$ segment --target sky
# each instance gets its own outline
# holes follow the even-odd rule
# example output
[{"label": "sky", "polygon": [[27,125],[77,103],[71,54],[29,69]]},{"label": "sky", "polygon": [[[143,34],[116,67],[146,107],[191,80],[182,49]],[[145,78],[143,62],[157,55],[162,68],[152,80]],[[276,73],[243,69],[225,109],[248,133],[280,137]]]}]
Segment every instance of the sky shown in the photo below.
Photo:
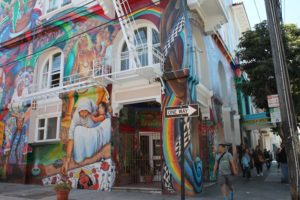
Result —
[{"label": "sky", "polygon": [[[262,20],[266,20],[265,1],[263,0],[234,0],[234,2],[239,2],[243,1],[246,8],[247,13],[251,26],[252,27],[256,24],[260,22]],[[294,23],[300,26],[300,10],[299,12],[300,4],[300,0],[281,0],[283,5],[283,17],[284,23]],[[257,6],[257,10],[255,4],[255,2]]]}]

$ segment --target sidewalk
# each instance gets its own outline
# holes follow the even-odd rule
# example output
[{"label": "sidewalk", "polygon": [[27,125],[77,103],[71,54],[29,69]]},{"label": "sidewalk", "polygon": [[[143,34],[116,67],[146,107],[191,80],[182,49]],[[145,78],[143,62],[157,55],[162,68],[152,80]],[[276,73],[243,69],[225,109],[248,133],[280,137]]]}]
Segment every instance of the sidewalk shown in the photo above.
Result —
[{"label": "sidewalk", "polygon": [[[256,177],[255,171],[252,172],[253,178],[249,181],[239,176],[234,178],[234,183],[236,190],[235,200],[286,200],[290,199],[289,192],[289,185],[280,183],[280,171],[278,171],[276,164],[273,164],[270,171],[264,170],[264,177]],[[96,200],[158,200],[179,200],[181,196],[171,195],[151,194],[139,192],[127,192],[119,191],[105,192],[86,190],[72,190],[70,196],[70,200],[83,200],[87,199]],[[52,187],[46,187],[31,185],[24,185],[0,183],[0,200],[34,200],[38,199],[45,200],[56,200],[55,193]],[[205,189],[202,194],[200,194],[195,197],[188,197],[187,200],[194,200],[198,199],[205,200],[222,200],[218,184]]]}]

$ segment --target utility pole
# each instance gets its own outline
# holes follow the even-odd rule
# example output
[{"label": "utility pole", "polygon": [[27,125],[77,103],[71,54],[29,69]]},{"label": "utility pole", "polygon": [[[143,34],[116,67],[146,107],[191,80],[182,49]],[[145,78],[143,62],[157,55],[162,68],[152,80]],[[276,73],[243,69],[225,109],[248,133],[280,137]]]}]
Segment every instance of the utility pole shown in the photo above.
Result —
[{"label": "utility pole", "polygon": [[276,80],[277,88],[279,99],[282,122],[282,126],[284,141],[288,164],[291,195],[291,200],[300,200],[299,183],[299,153],[298,149],[299,141],[297,133],[297,126],[293,103],[291,95],[289,78],[286,61],[285,53],[283,43],[281,26],[282,24],[281,12],[281,8],[279,0],[265,0],[266,9],[271,43],[273,60]]}]

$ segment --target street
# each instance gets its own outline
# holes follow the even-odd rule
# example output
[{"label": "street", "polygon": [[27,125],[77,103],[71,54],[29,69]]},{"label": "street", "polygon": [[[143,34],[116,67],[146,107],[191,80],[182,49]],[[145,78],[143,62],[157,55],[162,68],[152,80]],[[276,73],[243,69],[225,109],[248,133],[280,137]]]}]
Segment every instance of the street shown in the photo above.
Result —
[{"label": "street", "polygon": [[[234,184],[236,189],[235,196],[235,200],[286,200],[290,199],[289,185],[280,183],[281,179],[281,174],[279,169],[277,169],[277,164],[273,163],[271,168],[268,172],[265,168],[263,177],[257,177],[254,169],[252,172],[253,177],[251,180],[247,180],[241,176],[235,177]],[[158,200],[179,200],[181,196],[169,195],[153,194],[138,192],[131,192],[117,191],[113,190],[112,192],[101,192],[86,190],[72,190],[70,194],[70,200],[96,199],[101,200],[116,200],[120,199],[125,200],[149,200],[153,199]],[[30,200],[34,199],[51,200],[56,199],[54,191],[52,187],[46,187],[31,185],[24,185],[0,183],[0,200]],[[204,192],[195,197],[186,197],[187,200],[201,199],[204,200],[222,200],[219,187],[216,184],[204,189]]]}]

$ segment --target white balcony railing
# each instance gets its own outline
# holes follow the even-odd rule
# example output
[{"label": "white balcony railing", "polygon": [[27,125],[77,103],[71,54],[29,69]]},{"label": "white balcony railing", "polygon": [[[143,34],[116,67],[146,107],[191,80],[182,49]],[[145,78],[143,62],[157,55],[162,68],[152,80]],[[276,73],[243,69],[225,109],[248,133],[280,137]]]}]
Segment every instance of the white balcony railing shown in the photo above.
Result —
[{"label": "white balcony railing", "polygon": [[[150,47],[144,48],[145,50],[139,52],[139,56],[141,60],[141,63],[145,63],[141,67],[133,66],[127,69],[118,69],[107,64],[106,60],[95,59],[93,62],[93,66],[92,69],[89,69],[80,73],[73,74],[69,76],[64,76],[61,81],[60,76],[54,77],[51,80],[48,87],[42,87],[42,84],[38,83],[36,84],[32,84],[26,88],[26,92],[23,92],[22,96],[12,98],[12,103],[22,102],[35,99],[35,100],[51,98],[52,97],[58,97],[60,93],[68,92],[73,90],[84,89],[92,86],[99,85],[105,86],[108,84],[117,83],[121,80],[132,81],[133,76],[144,79],[148,79],[149,80],[161,76],[163,71],[162,67],[162,63],[164,59],[157,46]],[[121,62],[125,62],[126,60],[130,60],[130,54],[122,56]],[[149,54],[150,53],[152,62],[149,66]]]},{"label": "white balcony railing", "polygon": [[[148,46],[138,47],[137,49],[137,53],[140,63],[140,67],[146,67],[158,64],[162,65],[164,61],[164,57],[160,51],[160,44],[156,44],[152,46]],[[124,71],[133,69],[138,68],[139,68],[139,66],[138,66],[134,64],[132,55],[127,51],[121,53],[120,66],[120,71]]]}]

